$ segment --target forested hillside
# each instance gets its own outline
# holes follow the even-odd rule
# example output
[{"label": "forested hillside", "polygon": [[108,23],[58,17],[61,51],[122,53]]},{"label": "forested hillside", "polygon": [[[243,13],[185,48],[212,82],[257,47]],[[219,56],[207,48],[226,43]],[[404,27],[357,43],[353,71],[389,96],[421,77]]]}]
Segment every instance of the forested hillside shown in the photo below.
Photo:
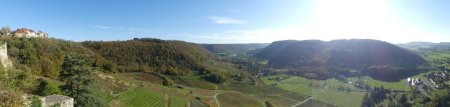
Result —
[{"label": "forested hillside", "polygon": [[[297,68],[290,73],[302,75],[313,78],[326,78],[338,75],[345,75],[349,76],[362,74],[365,72],[356,72],[359,71],[369,71],[367,73],[376,78],[386,80],[397,79],[402,76],[414,72],[416,67],[425,61],[419,56],[407,50],[386,42],[376,40],[362,39],[352,39],[350,40],[335,40],[327,42],[316,40],[312,40],[296,41],[292,40],[284,41],[278,41],[273,43],[254,55],[256,57],[269,60],[270,65],[277,68]],[[384,78],[389,74],[388,78]]]},{"label": "forested hillside", "polygon": [[84,46],[90,49],[99,55],[105,58],[104,62],[113,64],[110,66],[106,66],[102,68],[115,70],[116,69],[121,72],[156,72],[165,74],[182,75],[189,73],[194,70],[199,71],[203,71],[207,69],[202,65],[207,59],[211,58],[209,51],[200,45],[195,44],[181,41],[170,41],[155,39],[133,39],[135,40],[119,41],[111,41],[107,42],[99,41],[91,41],[81,42]]},{"label": "forested hillside", "polygon": [[[1,66],[0,71],[0,102],[0,106],[7,106],[20,107],[24,106],[25,102],[30,101],[32,106],[38,106],[40,101],[37,96],[46,96],[56,94],[63,94],[75,98],[75,105],[80,106],[100,106],[104,105],[103,99],[99,99],[98,96],[91,92],[96,89],[90,86],[95,83],[92,78],[96,68],[92,62],[96,61],[95,53],[84,47],[80,43],[50,38],[26,38],[6,37],[2,36],[1,41],[7,43],[7,49],[9,58],[13,63],[13,67],[5,69]],[[22,99],[26,97],[31,99]]]},{"label": "forested hillside", "polygon": [[57,78],[61,69],[61,66],[63,62],[64,56],[69,53],[86,54],[93,57],[95,53],[84,47],[80,44],[75,42],[68,41],[56,39],[38,38],[1,38],[1,41],[7,42],[8,51],[8,55],[12,60],[14,67],[22,69],[29,69],[32,73],[36,75],[40,75],[51,78]]}]

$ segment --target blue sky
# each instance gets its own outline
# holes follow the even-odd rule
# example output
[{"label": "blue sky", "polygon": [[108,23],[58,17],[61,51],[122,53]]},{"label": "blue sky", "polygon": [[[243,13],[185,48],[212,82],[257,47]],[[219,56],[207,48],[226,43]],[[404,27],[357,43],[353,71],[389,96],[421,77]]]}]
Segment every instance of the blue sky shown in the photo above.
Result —
[{"label": "blue sky", "polygon": [[8,26],[13,29],[20,28],[29,28],[48,32],[51,37],[77,41],[92,40],[126,40],[138,37],[145,37],[165,39],[173,39],[199,43],[267,43],[278,40],[293,39],[301,40],[308,39],[315,39],[326,40],[360,38],[377,39],[394,43],[401,43],[413,41],[446,42],[450,41],[450,4],[449,0],[44,0],[40,1],[34,0],[0,0],[2,4],[0,8],[0,26]]}]

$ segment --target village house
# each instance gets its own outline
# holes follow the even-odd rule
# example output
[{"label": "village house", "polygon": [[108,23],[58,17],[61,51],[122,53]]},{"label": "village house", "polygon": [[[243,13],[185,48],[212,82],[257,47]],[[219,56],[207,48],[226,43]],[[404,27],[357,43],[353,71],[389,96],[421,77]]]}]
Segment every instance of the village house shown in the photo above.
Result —
[{"label": "village house", "polygon": [[436,72],[424,75],[427,79],[428,80],[430,81],[432,86],[437,89],[441,89],[446,88],[444,87],[448,85],[444,84],[446,83],[444,82],[449,80],[447,72],[443,71],[445,72]]},{"label": "village house", "polygon": [[18,30],[14,31],[13,36],[16,37],[20,38],[24,37],[27,38],[36,37],[40,37],[47,38],[48,36],[48,34],[44,32],[41,31],[35,32],[32,30],[26,28],[22,28],[20,29],[16,29]]},{"label": "village house", "polygon": [[421,84],[423,82],[418,78],[407,78],[407,80],[408,84],[412,86]]}]

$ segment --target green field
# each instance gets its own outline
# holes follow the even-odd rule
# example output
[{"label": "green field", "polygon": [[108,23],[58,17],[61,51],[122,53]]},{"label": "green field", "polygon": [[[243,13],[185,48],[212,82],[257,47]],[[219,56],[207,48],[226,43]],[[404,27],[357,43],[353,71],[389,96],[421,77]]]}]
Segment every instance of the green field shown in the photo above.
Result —
[{"label": "green field", "polygon": [[[147,75],[143,73],[119,73],[115,75],[105,74],[101,76],[109,78],[101,79],[97,84],[99,90],[95,90],[96,94],[107,100],[108,105],[114,107],[179,107],[184,107],[188,106],[188,103],[192,107],[199,107],[206,106],[204,102],[196,100],[195,101],[195,97],[207,98],[213,96],[216,90],[213,90],[201,89],[205,92],[199,93],[198,91],[194,91],[194,95],[192,90],[202,90],[198,88],[193,88],[189,87],[179,88],[175,86],[164,86],[159,82],[153,82],[161,80],[161,78],[157,76],[150,74]],[[194,87],[215,87],[213,89],[216,87],[214,83],[212,83],[202,80],[197,76],[185,76],[182,80],[187,80],[190,85],[191,83]],[[117,83],[128,84],[118,93],[116,94],[114,84],[119,84]],[[213,94],[206,94],[211,93]]]},{"label": "green field", "polygon": [[216,86],[216,84],[203,80],[198,76],[182,76],[184,77],[179,77],[179,80],[177,81],[181,81],[187,85],[193,87],[201,88],[206,89],[215,90],[219,87]]},{"label": "green field", "polygon": [[187,106],[187,102],[189,102],[185,99],[177,97],[170,97],[169,100],[169,107],[186,107]]},{"label": "green field", "polygon": [[[289,91],[304,95],[311,96],[315,99],[321,102],[324,102],[332,104],[336,106],[352,107],[356,106],[360,106],[365,93],[364,91],[357,88],[350,84],[333,79],[323,80],[315,80],[298,77],[294,76],[280,81],[272,80],[268,79],[274,77],[266,77],[262,79],[269,84],[275,85],[280,88]],[[318,105],[324,105],[323,103]]]},{"label": "green field", "polygon": [[163,107],[165,104],[164,98],[164,94],[153,92],[142,87],[138,87],[122,94],[117,97],[113,100],[117,100],[120,102],[125,106],[130,107]]},{"label": "green field", "polygon": [[450,51],[442,51],[438,52],[434,52],[426,54],[425,53],[425,58],[428,60],[433,60],[445,58],[450,58]]},{"label": "green field", "polygon": [[241,94],[243,93],[233,92],[224,92],[226,93],[219,94],[217,97],[219,101],[219,104],[223,107],[262,107],[264,106],[262,102],[258,101],[258,100],[248,96]]},{"label": "green field", "polygon": [[302,104],[298,106],[295,107],[333,107],[335,106],[330,104],[324,103],[320,103],[319,101],[315,100],[309,100],[307,101]]},{"label": "green field", "polygon": [[450,64],[449,64],[445,61],[450,58],[450,51],[437,51],[439,52],[434,52],[426,54],[423,55],[425,59],[429,61],[430,63],[431,61],[431,67],[435,68],[443,66],[445,67],[449,67],[450,69]]},{"label": "green field", "polygon": [[198,100],[190,100],[189,103],[190,103],[190,107],[209,107],[207,105]]},{"label": "green field", "polygon": [[349,81],[354,81],[352,82],[358,81],[362,81],[371,87],[380,87],[382,86],[387,89],[403,91],[411,91],[411,87],[407,84],[406,79],[402,79],[401,81],[395,82],[388,82],[375,80],[367,76],[363,76],[365,77],[359,77],[361,78],[356,77],[352,78],[348,78]]}]

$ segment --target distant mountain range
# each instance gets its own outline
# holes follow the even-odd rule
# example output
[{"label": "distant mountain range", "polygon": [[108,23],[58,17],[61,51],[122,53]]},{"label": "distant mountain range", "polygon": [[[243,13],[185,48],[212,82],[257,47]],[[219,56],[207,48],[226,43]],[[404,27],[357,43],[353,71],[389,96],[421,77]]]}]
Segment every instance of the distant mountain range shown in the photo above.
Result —
[{"label": "distant mountain range", "polygon": [[413,50],[422,51],[441,51],[450,50],[450,42],[442,42],[438,43],[426,42],[408,42],[410,43],[399,44],[395,44],[401,47]]},{"label": "distant mountain range", "polygon": [[261,49],[269,45],[269,43],[251,43],[247,44],[201,44],[210,51],[216,53],[246,53],[253,50],[260,49]]},{"label": "distant mountain range", "polygon": [[[289,73],[301,75],[313,78],[323,79],[339,75],[346,75],[348,76],[364,74],[368,74],[375,78],[383,80],[394,81],[400,77],[413,73],[413,70],[419,65],[426,61],[418,55],[413,53],[408,50],[383,41],[366,39],[351,39],[349,40],[335,40],[331,41],[309,40],[298,41],[294,40],[276,41],[271,44],[254,55],[255,57],[268,60],[271,66],[279,68],[297,68],[289,72]],[[368,71],[366,72],[358,72],[360,71]]]}]

